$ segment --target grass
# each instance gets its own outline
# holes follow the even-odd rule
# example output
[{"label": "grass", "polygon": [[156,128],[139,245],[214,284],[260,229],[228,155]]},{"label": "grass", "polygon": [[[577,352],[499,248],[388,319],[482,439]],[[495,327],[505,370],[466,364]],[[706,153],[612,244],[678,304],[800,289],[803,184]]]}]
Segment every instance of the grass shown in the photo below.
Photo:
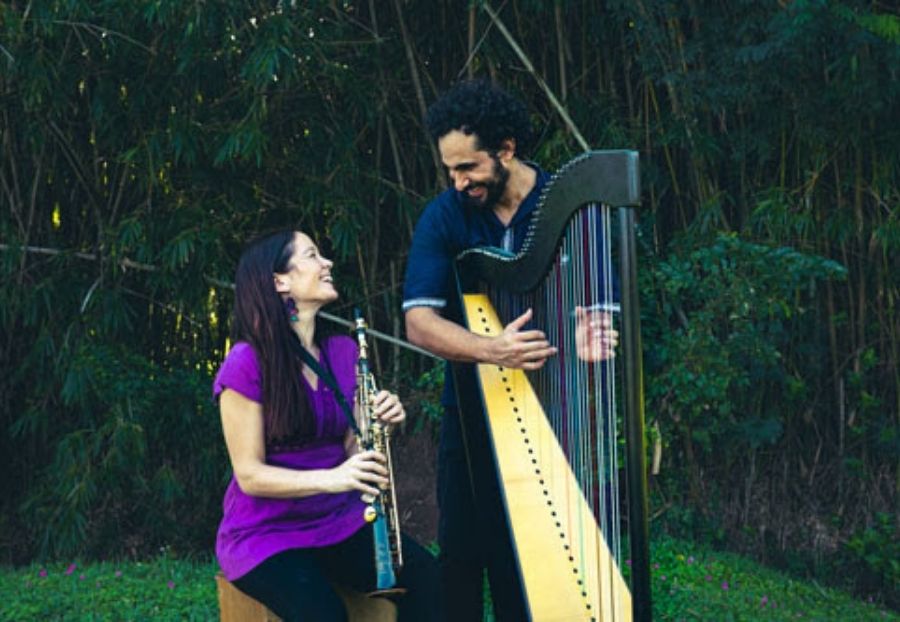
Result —
[{"label": "grass", "polygon": [[216,621],[219,617],[214,577],[218,566],[211,560],[204,562],[175,560],[162,556],[151,562],[107,562],[84,564],[77,562],[32,565],[17,569],[2,568],[0,575],[0,620],[12,622],[45,621]]},{"label": "grass", "polygon": [[[161,556],[151,562],[124,562],[32,564],[21,568],[0,568],[0,620],[12,622],[43,621],[218,621],[218,611],[214,578],[217,568],[214,561],[187,561]],[[824,588],[814,583],[797,580],[738,556],[714,551],[692,544],[672,539],[656,539],[652,553],[652,582],[655,620],[740,621],[772,620],[859,621],[900,621],[900,616],[870,603],[861,602],[840,591]]]},{"label": "grass", "polygon": [[873,603],[861,602],[838,590],[824,588],[816,583],[799,580],[736,555],[713,551],[693,544],[672,539],[658,539],[652,548],[651,582],[654,602],[654,620],[713,620],[717,621],[796,620],[837,621],[900,620],[898,614],[878,607]]}]

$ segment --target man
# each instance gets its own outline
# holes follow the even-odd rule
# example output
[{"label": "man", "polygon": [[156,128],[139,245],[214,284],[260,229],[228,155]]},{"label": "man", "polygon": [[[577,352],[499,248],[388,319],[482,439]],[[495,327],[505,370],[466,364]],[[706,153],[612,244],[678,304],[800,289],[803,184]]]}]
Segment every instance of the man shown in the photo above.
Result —
[{"label": "man", "polygon": [[[463,249],[492,245],[515,253],[520,250],[549,174],[518,156],[527,148],[531,137],[529,117],[523,103],[488,82],[483,80],[458,83],[429,108],[426,121],[453,186],[429,202],[417,224],[409,256],[404,287],[404,305],[408,339],[447,360],[465,363],[487,363],[528,370],[538,369],[557,351],[542,331],[524,328],[531,318],[530,309],[510,322],[498,337],[477,336],[444,315],[454,294],[453,260]],[[449,372],[442,399],[445,411],[442,423],[438,463],[439,542],[444,614],[448,620],[468,622],[482,620],[482,571],[487,566],[495,612],[500,620],[523,620],[527,617],[519,601],[518,572],[502,543],[504,522],[493,464],[484,447],[465,447],[460,418],[482,417],[480,413],[459,413]],[[600,358],[607,358],[615,344],[615,333],[609,329],[608,318],[598,316],[582,323],[583,343]],[[472,485],[480,488],[477,508],[473,498]]]}]

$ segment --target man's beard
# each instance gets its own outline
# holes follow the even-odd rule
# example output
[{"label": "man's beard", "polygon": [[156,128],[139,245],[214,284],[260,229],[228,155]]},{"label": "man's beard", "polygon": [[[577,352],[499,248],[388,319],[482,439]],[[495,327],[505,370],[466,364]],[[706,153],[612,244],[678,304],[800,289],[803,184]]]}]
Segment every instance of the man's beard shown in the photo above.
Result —
[{"label": "man's beard", "polygon": [[[468,207],[483,209],[493,209],[505,192],[509,176],[509,171],[500,164],[499,160],[496,156],[492,156],[494,164],[491,178],[483,182],[471,183],[466,190],[462,192],[464,205]],[[486,192],[483,198],[471,197],[468,191],[476,188],[485,188]]]}]

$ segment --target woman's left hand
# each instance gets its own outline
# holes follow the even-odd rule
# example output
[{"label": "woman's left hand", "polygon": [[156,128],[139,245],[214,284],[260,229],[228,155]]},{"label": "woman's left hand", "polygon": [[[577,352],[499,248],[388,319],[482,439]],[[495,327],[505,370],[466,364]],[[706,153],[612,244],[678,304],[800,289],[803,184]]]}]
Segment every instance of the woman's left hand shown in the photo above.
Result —
[{"label": "woman's left hand", "polygon": [[402,404],[397,395],[385,390],[381,390],[375,397],[374,401],[375,407],[374,412],[378,419],[385,423],[396,425],[405,420],[406,414]]}]

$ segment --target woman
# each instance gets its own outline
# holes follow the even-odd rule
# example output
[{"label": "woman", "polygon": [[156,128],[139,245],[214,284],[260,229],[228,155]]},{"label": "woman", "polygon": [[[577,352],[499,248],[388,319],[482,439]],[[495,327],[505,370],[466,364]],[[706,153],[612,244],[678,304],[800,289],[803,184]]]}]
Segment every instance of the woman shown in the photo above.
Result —
[{"label": "woman", "polygon": [[[373,451],[359,451],[343,406],[326,383],[297,356],[301,345],[334,379],[347,404],[353,404],[357,344],[347,336],[324,337],[316,322],[318,309],[339,297],[331,276],[332,262],[322,257],[312,239],[300,232],[281,232],[252,243],[241,257],[236,276],[234,323],[235,342],[216,376],[213,391],[219,402],[223,429],[234,475],[224,498],[224,516],[217,535],[216,554],[226,578],[288,622],[295,620],[345,621],[344,605],[330,584],[334,581],[363,592],[375,589],[372,528],[365,528],[363,494],[374,495],[388,482],[384,456]],[[397,580],[407,591],[398,601],[399,620],[428,620],[432,615],[435,577],[431,555],[405,536],[402,543],[405,565]],[[397,424],[406,417],[398,396],[382,390],[375,399],[375,413],[384,423]]]}]

